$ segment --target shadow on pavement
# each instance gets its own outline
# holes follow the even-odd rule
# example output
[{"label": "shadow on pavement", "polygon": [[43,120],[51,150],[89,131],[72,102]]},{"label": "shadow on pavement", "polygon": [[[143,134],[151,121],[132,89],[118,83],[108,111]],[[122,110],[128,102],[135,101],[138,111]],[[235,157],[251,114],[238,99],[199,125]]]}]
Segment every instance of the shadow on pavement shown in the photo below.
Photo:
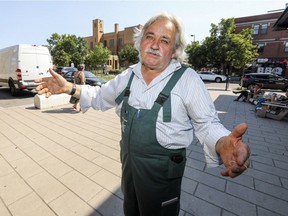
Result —
[{"label": "shadow on pavement", "polygon": [[76,114],[81,114],[81,112],[74,111],[73,109],[69,107],[70,108],[56,108],[48,110],[41,111],[44,113],[57,114],[67,113]]},{"label": "shadow on pavement", "polygon": [[32,91],[24,90],[18,93],[18,95],[14,96],[11,95],[9,88],[1,87],[0,90],[0,98],[3,99],[8,100],[17,99],[21,99],[30,98],[34,97],[36,93]]}]

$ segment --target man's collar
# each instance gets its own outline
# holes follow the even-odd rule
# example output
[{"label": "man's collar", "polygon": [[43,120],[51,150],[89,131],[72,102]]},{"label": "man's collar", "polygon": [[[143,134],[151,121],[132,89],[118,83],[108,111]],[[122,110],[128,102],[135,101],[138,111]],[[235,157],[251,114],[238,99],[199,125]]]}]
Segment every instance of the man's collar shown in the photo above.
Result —
[{"label": "man's collar", "polygon": [[[177,70],[181,67],[181,63],[177,61],[174,60],[173,59],[165,69],[166,70],[162,71],[160,76],[163,77],[161,76],[166,76],[172,73]],[[137,64],[130,66],[130,67],[134,73],[134,74],[140,78],[142,78],[141,67],[142,69],[142,64],[143,63],[139,62]]]}]

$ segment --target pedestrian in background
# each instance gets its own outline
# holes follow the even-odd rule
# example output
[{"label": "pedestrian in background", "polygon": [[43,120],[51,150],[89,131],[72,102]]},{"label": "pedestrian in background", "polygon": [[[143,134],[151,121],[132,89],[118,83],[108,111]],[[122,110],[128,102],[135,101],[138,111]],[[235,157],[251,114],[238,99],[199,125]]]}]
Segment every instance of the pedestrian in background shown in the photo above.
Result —
[{"label": "pedestrian in background", "polygon": [[139,52],[140,62],[132,66],[101,87],[82,86],[69,83],[62,77],[50,70],[52,77],[35,80],[40,83],[37,89],[39,94],[45,94],[48,98],[51,94],[66,93],[79,97],[82,110],[84,114],[90,107],[103,111],[116,107],[116,111],[120,118],[122,133],[121,141],[122,183],[121,187],[124,195],[124,212],[126,216],[177,216],[180,208],[180,200],[181,184],[186,162],[186,148],[192,143],[194,134],[203,146],[205,156],[208,166],[218,166],[224,163],[225,167],[220,173],[224,176],[229,176],[233,178],[239,175],[249,167],[249,157],[250,153],[249,146],[242,141],[242,137],[248,126],[244,123],[237,125],[231,133],[220,122],[212,100],[204,84],[197,73],[192,69],[182,64],[186,56],[184,52],[185,44],[183,28],[178,18],[164,13],[151,18],[142,29],[135,33],[134,39],[136,48]]},{"label": "pedestrian in background", "polygon": [[255,98],[255,100],[257,96],[261,94],[262,94],[262,85],[257,83],[255,85],[251,85],[249,86],[249,90],[233,91],[231,91],[235,94],[241,93],[240,94],[236,99],[233,100],[235,101],[239,101],[242,97],[242,101],[246,102],[248,100],[248,96],[250,96],[250,98]]},{"label": "pedestrian in background", "polygon": [[[85,74],[84,72],[85,66],[84,64],[80,64],[77,68],[77,70],[74,74],[73,77],[74,75],[74,84],[83,85],[85,85]],[[77,111],[81,111],[81,109],[79,103],[79,98],[77,98],[72,95],[70,101],[73,101],[74,105],[73,106],[73,110]]]}]

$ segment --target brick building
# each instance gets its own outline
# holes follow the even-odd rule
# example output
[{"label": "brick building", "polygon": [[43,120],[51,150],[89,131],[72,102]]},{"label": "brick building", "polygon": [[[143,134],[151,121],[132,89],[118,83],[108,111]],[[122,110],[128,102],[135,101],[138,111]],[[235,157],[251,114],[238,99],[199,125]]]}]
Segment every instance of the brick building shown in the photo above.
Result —
[{"label": "brick building", "polygon": [[119,69],[119,60],[118,55],[119,51],[123,48],[128,44],[134,45],[133,44],[133,36],[135,27],[138,28],[142,28],[142,25],[133,26],[124,28],[123,32],[119,30],[119,24],[114,24],[114,32],[106,33],[104,31],[104,21],[99,19],[95,19],[92,23],[92,29],[93,35],[85,38],[88,42],[88,45],[91,50],[95,48],[99,43],[101,43],[112,52],[112,54],[109,58],[107,64],[108,69]]},{"label": "brick building", "polygon": [[252,63],[252,72],[272,72],[284,77],[288,77],[288,70],[287,66],[288,58],[288,30],[279,31],[275,31],[273,27],[283,12],[283,10],[277,10],[279,11],[270,12],[263,14],[252,16],[243,17],[235,18],[236,29],[236,33],[239,33],[242,29],[247,28],[252,28],[254,31],[253,38],[253,42],[258,45],[259,49],[259,55],[256,61]]}]

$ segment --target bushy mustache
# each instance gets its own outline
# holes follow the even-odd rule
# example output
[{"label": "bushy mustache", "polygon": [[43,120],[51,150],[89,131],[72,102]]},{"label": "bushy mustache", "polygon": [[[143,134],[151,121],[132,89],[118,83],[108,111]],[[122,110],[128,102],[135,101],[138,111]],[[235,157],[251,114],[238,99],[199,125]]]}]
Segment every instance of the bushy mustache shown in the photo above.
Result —
[{"label": "bushy mustache", "polygon": [[145,51],[145,53],[149,53],[160,56],[161,58],[162,54],[159,50],[156,50],[149,48],[148,47]]}]

